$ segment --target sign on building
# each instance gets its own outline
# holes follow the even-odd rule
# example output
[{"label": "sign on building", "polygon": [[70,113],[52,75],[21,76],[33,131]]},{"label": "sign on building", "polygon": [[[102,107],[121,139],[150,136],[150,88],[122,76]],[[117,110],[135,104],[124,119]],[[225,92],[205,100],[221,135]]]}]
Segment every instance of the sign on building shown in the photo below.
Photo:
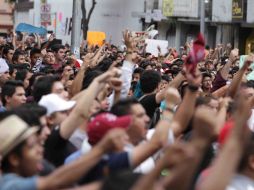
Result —
[{"label": "sign on building", "polygon": [[198,18],[199,14],[199,0],[163,0],[163,15],[169,17],[189,17]]},{"label": "sign on building", "polygon": [[41,25],[45,26],[47,25],[51,25],[51,5],[49,4],[41,4]]},{"label": "sign on building", "polygon": [[244,4],[243,0],[232,0],[232,19],[235,20],[242,20],[243,18],[244,5],[243,2]]},{"label": "sign on building", "polygon": [[212,21],[217,22],[231,22],[232,20],[232,0],[213,0],[212,11]]}]

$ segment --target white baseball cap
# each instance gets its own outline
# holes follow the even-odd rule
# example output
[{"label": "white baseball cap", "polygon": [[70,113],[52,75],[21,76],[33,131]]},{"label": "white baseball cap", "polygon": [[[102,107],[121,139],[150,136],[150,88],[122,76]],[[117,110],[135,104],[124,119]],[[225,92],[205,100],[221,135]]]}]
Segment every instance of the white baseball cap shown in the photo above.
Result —
[{"label": "white baseball cap", "polygon": [[52,113],[61,111],[65,111],[69,110],[75,106],[76,102],[77,101],[67,101],[60,97],[59,95],[55,94],[49,94],[44,96],[43,96],[39,102],[39,105],[44,106],[47,110],[47,116],[51,115]]},{"label": "white baseball cap", "polygon": [[2,74],[6,72],[7,71],[9,71],[9,67],[5,60],[6,59],[0,58],[0,74]]}]

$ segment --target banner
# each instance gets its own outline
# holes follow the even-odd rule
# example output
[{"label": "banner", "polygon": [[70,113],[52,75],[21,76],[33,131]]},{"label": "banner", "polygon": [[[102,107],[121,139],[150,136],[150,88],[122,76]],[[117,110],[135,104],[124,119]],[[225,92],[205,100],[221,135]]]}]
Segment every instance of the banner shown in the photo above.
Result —
[{"label": "banner", "polygon": [[244,5],[243,2],[244,4],[243,0],[232,0],[232,19],[235,20],[242,20],[243,18]]},{"label": "banner", "polygon": [[41,27],[36,27],[32,25],[24,23],[20,23],[16,28],[16,30],[14,31],[19,32],[25,32],[30,34],[35,33],[41,35],[45,35],[47,34],[47,30],[45,28]]},{"label": "banner", "polygon": [[158,40],[146,39],[145,41],[147,45],[146,50],[146,52],[150,53],[156,57],[158,57],[159,52],[158,50],[158,46],[160,47],[162,55],[166,54],[168,51],[168,41],[164,40]]},{"label": "banner", "polygon": [[199,0],[163,0],[163,15],[169,17],[189,17],[198,18],[199,14]]}]

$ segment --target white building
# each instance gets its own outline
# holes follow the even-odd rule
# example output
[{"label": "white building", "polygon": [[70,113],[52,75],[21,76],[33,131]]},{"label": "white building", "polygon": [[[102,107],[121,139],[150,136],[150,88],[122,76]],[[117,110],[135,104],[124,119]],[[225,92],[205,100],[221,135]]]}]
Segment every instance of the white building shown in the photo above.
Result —
[{"label": "white building", "polygon": [[[108,41],[111,37],[113,44],[119,44],[122,39],[122,31],[127,28],[131,30],[138,31],[142,30],[142,23],[139,18],[131,16],[133,12],[143,12],[144,10],[145,0],[97,0],[97,3],[91,18],[89,26],[89,31],[101,31],[106,33]],[[47,3],[51,5],[51,25],[47,27],[48,30],[52,30],[56,33],[56,37],[63,40],[63,43],[67,42],[70,43],[71,33],[69,32],[70,26],[70,20],[72,16],[72,11],[73,1],[69,0],[47,0]],[[34,0],[34,7],[28,11],[15,11],[15,27],[18,23],[23,22],[37,26],[41,25],[40,24],[40,0]],[[92,0],[86,0],[87,11],[89,10]]]}]

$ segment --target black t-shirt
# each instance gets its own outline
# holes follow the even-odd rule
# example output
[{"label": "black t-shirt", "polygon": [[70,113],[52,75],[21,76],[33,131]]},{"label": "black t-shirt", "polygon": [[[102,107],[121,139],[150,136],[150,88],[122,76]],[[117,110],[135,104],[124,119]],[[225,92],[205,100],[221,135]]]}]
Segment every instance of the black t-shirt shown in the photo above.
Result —
[{"label": "black t-shirt", "polygon": [[50,135],[46,141],[45,144],[45,148],[44,155],[45,159],[46,159],[57,167],[58,167],[64,164],[64,162],[65,158],[69,156],[71,154],[76,151],[76,149],[74,145],[68,140],[65,139],[61,137],[59,127],[56,128],[52,130]]},{"label": "black t-shirt", "polygon": [[153,118],[156,108],[160,107],[160,103],[159,105],[156,101],[156,94],[152,94],[150,95],[146,95],[142,97],[141,97],[139,101],[146,111],[147,114],[150,118],[151,119]]}]

